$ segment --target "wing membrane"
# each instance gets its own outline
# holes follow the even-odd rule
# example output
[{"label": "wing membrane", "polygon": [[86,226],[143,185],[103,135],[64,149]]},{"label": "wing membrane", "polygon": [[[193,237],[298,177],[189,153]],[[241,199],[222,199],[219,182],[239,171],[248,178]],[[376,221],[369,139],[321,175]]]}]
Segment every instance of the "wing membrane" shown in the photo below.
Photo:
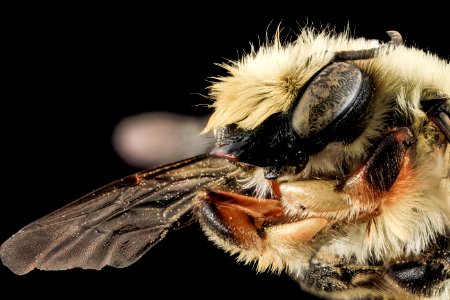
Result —
[{"label": "wing membrane", "polygon": [[195,220],[194,209],[197,203],[196,196],[199,189],[213,187],[224,183],[238,167],[227,160],[204,155],[129,176],[105,186],[26,226],[5,242],[0,248],[0,257],[3,263],[15,273],[24,274],[35,268],[46,270],[60,270],[78,267],[88,269],[100,269],[105,266],[125,267],[135,262],[147,251],[164,237],[170,229],[186,225]]}]

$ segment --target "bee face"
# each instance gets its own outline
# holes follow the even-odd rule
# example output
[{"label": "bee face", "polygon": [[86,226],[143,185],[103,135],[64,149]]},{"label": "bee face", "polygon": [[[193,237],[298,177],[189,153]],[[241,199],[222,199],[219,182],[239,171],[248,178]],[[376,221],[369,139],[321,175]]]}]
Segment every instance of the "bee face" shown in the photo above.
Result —
[{"label": "bee face", "polygon": [[449,185],[449,81],[450,75],[448,63],[432,55],[401,45],[399,35],[391,32],[392,42],[386,43],[305,29],[294,43],[282,45],[277,39],[239,61],[225,66],[230,75],[218,79],[210,88],[214,111],[205,131],[214,130],[216,137],[216,146],[212,153],[133,175],[108,185],[25,227],[1,246],[0,255],[3,263],[16,273],[23,274],[35,268],[50,270],[79,267],[97,270],[105,266],[125,267],[133,263],[172,230],[198,221],[206,235],[217,245],[246,263],[255,263],[259,271],[285,271],[307,291],[322,297],[446,297],[448,293],[449,259],[448,223],[450,196]]}]

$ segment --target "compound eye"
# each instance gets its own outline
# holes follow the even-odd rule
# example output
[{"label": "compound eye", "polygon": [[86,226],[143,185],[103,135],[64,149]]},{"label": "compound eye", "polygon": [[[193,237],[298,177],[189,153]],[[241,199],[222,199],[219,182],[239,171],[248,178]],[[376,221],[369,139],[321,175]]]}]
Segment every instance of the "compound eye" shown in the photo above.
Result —
[{"label": "compound eye", "polygon": [[355,121],[355,118],[359,117],[361,108],[368,98],[370,87],[370,83],[367,76],[360,69],[353,65],[345,62],[337,62],[328,66],[318,73],[301,96],[293,112],[292,119],[292,124],[293,128],[299,137],[305,139],[331,129],[331,134],[344,124],[348,125],[349,121]]}]

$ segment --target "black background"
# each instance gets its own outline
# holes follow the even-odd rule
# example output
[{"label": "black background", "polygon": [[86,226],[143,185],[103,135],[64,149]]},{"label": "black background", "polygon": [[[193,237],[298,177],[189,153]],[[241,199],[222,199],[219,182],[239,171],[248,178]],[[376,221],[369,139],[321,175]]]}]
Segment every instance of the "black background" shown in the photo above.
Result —
[{"label": "black background", "polygon": [[[141,112],[156,110],[169,110],[201,116],[208,113],[208,109],[196,105],[208,103],[200,94],[206,94],[207,78],[224,72],[213,64],[236,58],[250,50],[250,42],[257,44],[265,39],[266,32],[272,34],[280,21],[285,29],[284,36],[292,37],[299,27],[307,22],[316,26],[329,24],[341,31],[348,23],[355,35],[387,40],[386,30],[398,30],[406,39],[407,44],[430,50],[448,59],[449,51],[448,40],[443,39],[442,28],[448,28],[448,23],[439,17],[420,20],[403,16],[362,17],[285,16],[281,15],[261,16],[254,14],[221,16],[207,12],[195,13],[187,12],[180,16],[158,11],[102,7],[94,10],[64,7],[55,12],[45,10],[35,14],[30,10],[7,23],[3,46],[7,53],[4,57],[5,87],[2,114],[3,192],[0,222],[0,241],[4,241],[23,226],[98,187],[139,170],[127,166],[114,152],[111,142],[112,131],[121,118]],[[106,268],[101,271],[72,270],[61,272],[34,271],[25,276],[17,276],[0,265],[0,289],[13,291],[17,296],[30,291],[35,297],[60,295],[59,289],[72,296],[85,297],[92,295],[108,297],[123,295],[153,299],[164,295],[171,297],[213,298],[219,295],[225,298],[246,297],[267,298],[271,292],[285,299],[299,299],[303,295],[296,284],[285,275],[257,274],[253,267],[236,263],[233,258],[219,250],[205,238],[196,225],[169,235],[135,264],[125,269]]]}]

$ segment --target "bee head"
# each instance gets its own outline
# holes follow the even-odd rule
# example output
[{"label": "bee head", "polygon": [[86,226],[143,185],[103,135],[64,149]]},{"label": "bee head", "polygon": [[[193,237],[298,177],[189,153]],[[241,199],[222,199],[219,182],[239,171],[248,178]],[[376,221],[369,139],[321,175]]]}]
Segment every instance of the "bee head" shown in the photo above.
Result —
[{"label": "bee head", "polygon": [[[327,144],[337,141],[350,142],[359,136],[364,129],[365,110],[372,95],[372,84],[369,76],[353,64],[338,60],[353,55],[357,59],[373,57],[376,48],[367,49],[367,42],[363,45],[365,49],[354,49],[348,51],[342,37],[332,41],[324,34],[312,39],[313,33],[306,30],[295,43],[282,47],[277,40],[271,47],[262,47],[259,52],[253,53],[241,61],[225,66],[231,76],[221,78],[211,86],[211,95],[215,101],[213,105],[215,110],[205,130],[215,129],[216,147],[212,150],[213,154],[267,168],[266,177],[275,177],[284,166],[292,166],[302,170],[308,162],[308,157],[322,150]],[[328,51],[317,51],[319,43],[329,43]],[[271,59],[266,59],[269,54]]]}]

